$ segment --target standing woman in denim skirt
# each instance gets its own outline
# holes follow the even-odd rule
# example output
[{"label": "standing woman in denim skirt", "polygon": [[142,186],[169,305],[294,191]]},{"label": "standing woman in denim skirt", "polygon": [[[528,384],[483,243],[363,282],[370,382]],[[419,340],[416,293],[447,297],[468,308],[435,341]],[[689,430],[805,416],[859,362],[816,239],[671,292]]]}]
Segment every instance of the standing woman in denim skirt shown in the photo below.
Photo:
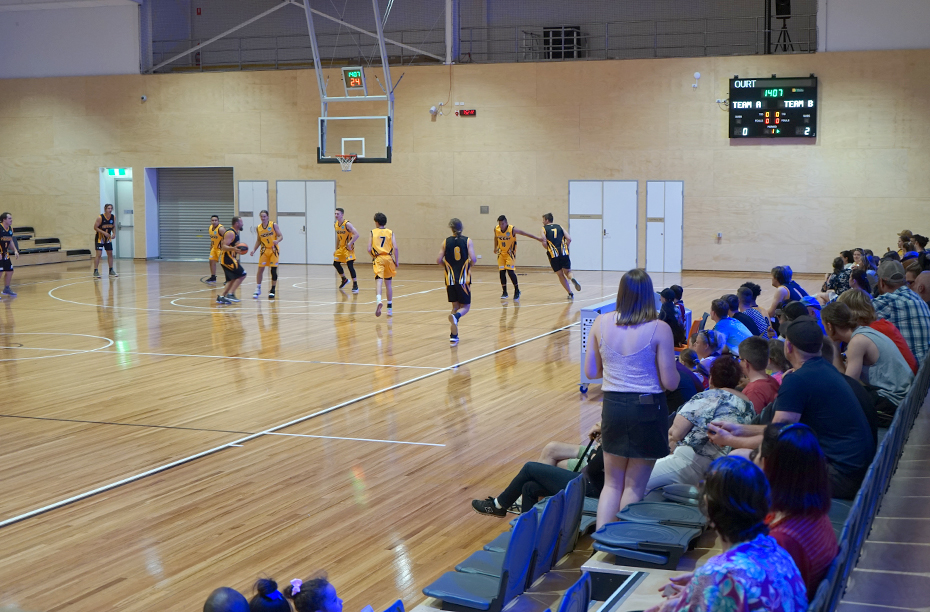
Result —
[{"label": "standing woman in denim skirt", "polygon": [[616,312],[605,313],[598,316],[588,335],[585,368],[586,376],[591,379],[602,378],[603,401],[601,426],[605,468],[605,484],[599,500],[597,516],[597,527],[616,520],[616,513],[627,505],[641,500],[656,460],[668,455],[668,410],[664,391],[677,388],[679,377],[675,363],[672,331],[666,323],[658,320],[652,280],[643,269],[634,269],[624,274],[619,284]]}]

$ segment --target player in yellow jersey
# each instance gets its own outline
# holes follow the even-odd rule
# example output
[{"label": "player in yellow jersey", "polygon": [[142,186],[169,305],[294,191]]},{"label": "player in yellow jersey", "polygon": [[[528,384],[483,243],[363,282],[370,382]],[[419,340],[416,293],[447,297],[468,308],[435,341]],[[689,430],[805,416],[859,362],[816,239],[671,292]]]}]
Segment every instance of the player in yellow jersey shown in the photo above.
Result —
[{"label": "player in yellow jersey", "polygon": [[255,251],[260,249],[260,256],[256,278],[257,286],[252,298],[259,299],[261,294],[261,285],[264,269],[270,266],[272,279],[269,294],[269,300],[275,299],[279,253],[278,245],[284,238],[277,224],[269,221],[269,212],[263,209],[260,213],[260,225],[256,228],[257,240],[249,255],[254,255]]},{"label": "player in yellow jersey", "polygon": [[581,286],[578,281],[573,278],[569,253],[571,238],[560,225],[554,223],[553,213],[547,213],[542,216],[544,246],[547,250],[551,268],[558,276],[561,284],[568,294],[567,298],[571,300],[575,297],[568,282],[573,284],[576,291],[581,291]]},{"label": "player in yellow jersey", "polygon": [[218,215],[213,215],[211,218],[211,223],[208,231],[211,242],[211,248],[209,256],[209,263],[211,274],[212,275],[203,282],[210,283],[216,283],[216,269],[217,263],[222,256],[221,244],[225,233],[225,228],[220,224]]},{"label": "player in yellow jersey", "polygon": [[471,298],[470,284],[471,280],[471,268],[477,260],[472,239],[462,235],[463,225],[459,219],[453,217],[448,223],[453,235],[446,238],[443,243],[437,259],[437,263],[444,266],[448,300],[452,305],[452,312],[448,318],[451,325],[450,343],[454,345],[459,342],[458,329],[459,320],[470,310]]},{"label": "player in yellow jersey", "polygon": [[387,297],[387,314],[392,316],[392,279],[396,273],[396,269],[399,265],[399,257],[396,236],[390,229],[385,228],[387,217],[383,213],[379,212],[374,215],[375,229],[371,231],[367,251],[373,258],[373,265],[376,281],[376,316],[380,316],[382,311],[382,299],[381,292],[383,280],[386,287]]},{"label": "player in yellow jersey", "polygon": [[359,289],[354,265],[355,256],[354,245],[359,238],[358,232],[351,223],[344,219],[344,208],[335,208],[335,217],[336,247],[333,264],[342,279],[339,290],[349,283],[341,264],[345,263],[348,267],[353,284],[351,293],[358,293]]},{"label": "player in yellow jersey", "polygon": [[518,285],[517,277],[515,272],[516,238],[518,234],[535,240],[544,243],[540,237],[520,230],[513,226],[509,225],[505,215],[499,215],[497,224],[494,229],[494,251],[498,256],[498,263],[502,292],[501,299],[508,299],[507,278],[508,273],[515,290],[514,301],[519,300],[521,295]]}]

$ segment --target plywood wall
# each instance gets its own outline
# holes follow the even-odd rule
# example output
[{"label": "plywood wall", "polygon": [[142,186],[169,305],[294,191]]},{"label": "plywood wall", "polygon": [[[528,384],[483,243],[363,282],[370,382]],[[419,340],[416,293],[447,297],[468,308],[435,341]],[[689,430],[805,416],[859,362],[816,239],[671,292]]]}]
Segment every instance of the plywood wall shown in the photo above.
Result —
[{"label": "plywood wall", "polygon": [[[569,179],[634,179],[640,181],[640,226],[645,231],[645,180],[683,180],[685,192],[684,268],[718,270],[766,270],[775,262],[791,264],[797,271],[824,271],[839,249],[859,244],[882,252],[905,226],[930,235],[930,50],[802,55],[454,66],[441,66],[403,68],[404,78],[397,91],[393,164],[358,165],[346,175],[335,164],[316,164],[318,98],[313,71],[297,71],[11,80],[0,82],[0,207],[13,212],[17,223],[35,225],[42,233],[59,235],[67,248],[88,247],[99,198],[98,167],[132,167],[137,178],[145,167],[232,165],[237,180],[268,180],[273,213],[275,181],[286,179],[336,179],[338,203],[361,230],[369,227],[373,212],[384,211],[400,237],[404,262],[433,262],[450,216],[460,217],[488,264],[492,260],[491,227],[502,212],[518,227],[535,230],[544,211],[566,223]],[[731,144],[726,134],[727,115],[714,101],[726,96],[729,77],[786,76],[816,74],[820,79],[820,135],[815,143],[799,145],[764,142]],[[430,117],[428,108],[448,99],[478,110],[476,118]],[[136,254],[144,253],[144,185],[136,179]],[[541,248],[526,243],[518,256],[521,265],[546,265]],[[331,108],[331,114],[355,114],[355,108]],[[703,73],[698,89],[692,88],[694,71]],[[644,236],[640,236],[640,264],[644,261]]]}]

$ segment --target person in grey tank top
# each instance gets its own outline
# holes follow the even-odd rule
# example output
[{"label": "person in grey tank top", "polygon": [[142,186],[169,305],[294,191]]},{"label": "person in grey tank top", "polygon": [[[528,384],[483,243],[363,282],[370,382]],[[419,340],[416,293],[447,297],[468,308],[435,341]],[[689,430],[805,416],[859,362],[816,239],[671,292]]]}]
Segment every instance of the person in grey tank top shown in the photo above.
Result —
[{"label": "person in grey tank top", "polygon": [[605,470],[605,484],[598,502],[597,527],[616,520],[616,513],[627,505],[641,500],[656,460],[668,455],[668,410],[664,391],[678,388],[679,376],[675,363],[673,335],[669,326],[657,318],[652,280],[641,268],[624,273],[619,286],[616,311],[599,315],[588,333],[585,366],[585,375],[591,379],[603,378],[602,388],[603,396],[601,423]]},{"label": "person in grey tank top", "polygon": [[[868,327],[858,325],[857,319],[845,303],[835,302],[826,306],[822,312],[822,319],[828,336],[837,345],[834,354],[834,365],[848,376],[861,380],[873,398],[880,421],[888,422],[905,397],[914,377],[913,372],[898,348],[888,336]],[[844,363],[840,350],[842,344],[846,345],[846,359]]]}]

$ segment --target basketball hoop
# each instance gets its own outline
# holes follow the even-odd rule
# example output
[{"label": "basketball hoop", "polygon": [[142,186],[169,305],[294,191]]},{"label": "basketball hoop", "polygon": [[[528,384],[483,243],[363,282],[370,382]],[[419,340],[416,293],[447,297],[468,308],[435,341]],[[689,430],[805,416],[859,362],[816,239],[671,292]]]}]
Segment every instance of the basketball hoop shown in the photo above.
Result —
[{"label": "basketball hoop", "polygon": [[336,155],[333,157],[337,158],[341,166],[342,172],[347,172],[351,171],[352,166],[357,156],[354,154],[350,154],[348,155]]}]

